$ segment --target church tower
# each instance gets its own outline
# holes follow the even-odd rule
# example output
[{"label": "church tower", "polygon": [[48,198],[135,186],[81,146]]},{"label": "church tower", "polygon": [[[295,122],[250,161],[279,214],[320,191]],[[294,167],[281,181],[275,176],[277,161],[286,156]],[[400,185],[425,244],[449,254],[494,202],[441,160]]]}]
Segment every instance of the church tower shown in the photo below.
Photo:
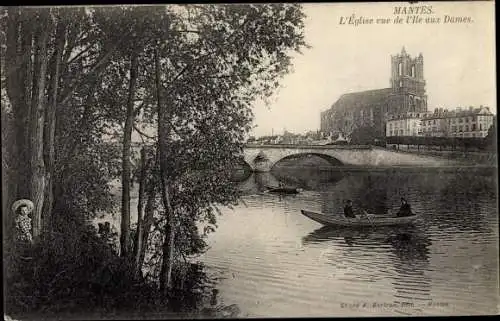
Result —
[{"label": "church tower", "polygon": [[391,80],[392,95],[388,112],[392,114],[396,113],[415,112],[423,112],[427,111],[427,97],[425,93],[425,82],[423,74],[423,57],[421,52],[418,57],[414,58],[407,54],[403,46],[401,53],[391,57]]}]

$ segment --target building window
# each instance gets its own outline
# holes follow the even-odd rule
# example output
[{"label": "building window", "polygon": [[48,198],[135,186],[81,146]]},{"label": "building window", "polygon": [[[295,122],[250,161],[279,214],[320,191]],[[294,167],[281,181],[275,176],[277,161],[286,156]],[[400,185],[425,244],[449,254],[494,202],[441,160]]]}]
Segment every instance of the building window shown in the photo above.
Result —
[{"label": "building window", "polygon": [[433,120],[433,124],[436,124],[436,120]]},{"label": "building window", "polygon": [[469,126],[467,125],[465,125],[465,131],[468,132],[469,130]]},{"label": "building window", "polygon": [[456,126],[453,126],[451,127],[453,132],[457,131],[456,130]]},{"label": "building window", "polygon": [[472,124],[471,126],[471,130],[474,131],[476,131],[476,124]]},{"label": "building window", "polygon": [[463,126],[459,126],[459,132],[463,132]]},{"label": "building window", "polygon": [[415,65],[412,65],[411,70],[411,76],[414,77],[415,77]]},{"label": "building window", "polygon": [[463,122],[463,118],[459,118],[458,122],[461,123]]},{"label": "building window", "polygon": [[[404,74],[402,73],[403,69],[403,64],[400,62],[398,65],[398,71],[399,75],[400,75]],[[400,81],[400,85],[401,87],[401,83]]]},{"label": "building window", "polygon": [[469,118],[467,118],[464,120],[468,123],[469,122]]},{"label": "building window", "polygon": [[480,122],[479,126],[479,130],[482,131],[482,124]]}]

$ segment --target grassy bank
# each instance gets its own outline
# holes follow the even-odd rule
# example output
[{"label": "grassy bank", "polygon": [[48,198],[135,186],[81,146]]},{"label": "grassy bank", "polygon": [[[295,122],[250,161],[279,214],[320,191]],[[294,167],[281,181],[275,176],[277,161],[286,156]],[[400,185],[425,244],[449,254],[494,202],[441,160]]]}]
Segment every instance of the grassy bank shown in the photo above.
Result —
[{"label": "grassy bank", "polygon": [[438,157],[444,158],[452,160],[457,160],[461,162],[465,165],[476,165],[497,166],[497,156],[496,152],[488,151],[468,151],[434,150],[429,150],[421,148],[420,149],[414,148],[407,149],[405,148],[401,148],[398,150],[391,150],[396,152],[411,153],[421,155],[433,156]]}]

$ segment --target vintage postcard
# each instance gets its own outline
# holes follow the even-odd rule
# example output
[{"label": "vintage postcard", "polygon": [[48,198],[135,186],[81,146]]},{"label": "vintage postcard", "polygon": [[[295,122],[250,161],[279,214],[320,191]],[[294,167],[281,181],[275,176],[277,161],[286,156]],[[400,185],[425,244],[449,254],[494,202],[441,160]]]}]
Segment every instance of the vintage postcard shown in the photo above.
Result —
[{"label": "vintage postcard", "polygon": [[0,14],[2,137],[2,187],[5,319],[18,320],[323,317],[496,315],[500,312],[498,226],[498,183],[495,20],[493,1],[448,2],[196,4],[85,6],[1,7]]}]

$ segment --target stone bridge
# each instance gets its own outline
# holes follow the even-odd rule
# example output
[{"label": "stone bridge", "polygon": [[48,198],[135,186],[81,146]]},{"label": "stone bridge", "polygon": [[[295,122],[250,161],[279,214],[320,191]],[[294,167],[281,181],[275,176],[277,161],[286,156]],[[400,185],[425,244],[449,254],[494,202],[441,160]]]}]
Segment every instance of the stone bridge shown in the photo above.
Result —
[{"label": "stone bridge", "polygon": [[247,144],[244,148],[244,160],[253,171],[258,172],[269,172],[275,164],[281,160],[292,156],[305,155],[314,155],[327,160],[334,166],[374,167],[410,166],[411,167],[430,167],[453,166],[459,164],[455,161],[449,160],[444,158],[394,151],[379,147],[362,145],[271,145],[259,145]]}]

